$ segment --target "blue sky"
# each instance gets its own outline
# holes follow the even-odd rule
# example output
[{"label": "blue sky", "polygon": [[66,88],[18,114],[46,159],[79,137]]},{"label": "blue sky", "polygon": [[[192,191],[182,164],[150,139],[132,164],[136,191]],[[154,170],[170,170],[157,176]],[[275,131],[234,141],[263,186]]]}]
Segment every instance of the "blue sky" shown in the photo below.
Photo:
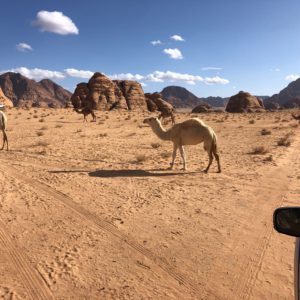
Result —
[{"label": "blue sky", "polygon": [[0,34],[1,32],[0,73],[10,70],[20,72],[24,75],[37,80],[47,77],[73,92],[77,83],[87,80],[94,71],[100,71],[113,78],[139,80],[146,92],[160,91],[167,85],[177,85],[185,87],[200,97],[213,96],[230,96],[242,90],[258,95],[271,95],[276,93],[300,75],[300,17],[300,0],[234,0],[214,0],[209,1],[195,0],[116,0],[105,1],[95,0],[81,1],[61,0],[41,1],[31,0],[21,1],[12,0],[1,2]]}]

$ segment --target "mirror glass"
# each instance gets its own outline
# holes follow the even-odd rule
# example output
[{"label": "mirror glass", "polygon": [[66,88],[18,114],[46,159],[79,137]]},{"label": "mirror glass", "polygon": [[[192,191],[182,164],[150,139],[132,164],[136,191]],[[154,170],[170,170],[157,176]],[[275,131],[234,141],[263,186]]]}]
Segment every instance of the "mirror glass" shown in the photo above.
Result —
[{"label": "mirror glass", "polygon": [[273,218],[274,222],[274,227],[278,232],[289,235],[297,237],[300,237],[300,207],[282,207],[284,208],[279,208],[275,210]]}]

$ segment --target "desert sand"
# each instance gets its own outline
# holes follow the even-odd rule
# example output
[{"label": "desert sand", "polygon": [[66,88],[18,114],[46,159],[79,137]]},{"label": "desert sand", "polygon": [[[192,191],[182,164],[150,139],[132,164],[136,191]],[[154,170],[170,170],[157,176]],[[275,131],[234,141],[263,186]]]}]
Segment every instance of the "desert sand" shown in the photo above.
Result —
[{"label": "desert sand", "polygon": [[[143,124],[143,119],[154,114],[134,112],[97,112],[97,123],[83,123],[83,116],[66,109],[12,109],[7,111],[10,151],[0,151],[0,297],[6,299],[293,299],[293,263],[294,239],[273,231],[272,216],[275,207],[300,204],[300,139],[298,122],[293,120],[289,111],[248,114],[211,113],[199,115],[217,134],[222,170],[218,175],[215,160],[208,174],[202,172],[209,160],[202,145],[185,147],[189,171],[182,171],[179,156],[173,171],[168,170],[173,144],[158,139],[147,125]],[[291,143],[284,146],[277,145],[288,133]],[[177,122],[192,117],[187,112],[177,115]]]}]

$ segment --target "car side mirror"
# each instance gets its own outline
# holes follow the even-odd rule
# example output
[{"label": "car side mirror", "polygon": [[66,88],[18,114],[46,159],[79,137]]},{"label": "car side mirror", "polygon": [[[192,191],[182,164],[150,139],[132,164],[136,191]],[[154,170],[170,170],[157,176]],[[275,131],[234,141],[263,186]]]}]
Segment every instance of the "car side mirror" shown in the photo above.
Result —
[{"label": "car side mirror", "polygon": [[273,221],[275,230],[276,230],[280,233],[296,237],[300,237],[300,207],[283,207],[275,210],[273,216]]}]

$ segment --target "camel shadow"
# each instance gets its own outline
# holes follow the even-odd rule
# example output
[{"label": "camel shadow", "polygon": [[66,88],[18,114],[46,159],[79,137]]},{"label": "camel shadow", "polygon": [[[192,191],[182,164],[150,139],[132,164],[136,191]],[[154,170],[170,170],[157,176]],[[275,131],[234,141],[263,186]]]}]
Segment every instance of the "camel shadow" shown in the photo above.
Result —
[{"label": "camel shadow", "polygon": [[[176,176],[182,176],[193,173],[197,173],[195,172],[172,172],[164,170],[164,172],[163,173],[161,169],[157,170],[145,170],[136,169],[132,170],[98,170],[91,172],[88,173],[89,176],[94,177],[108,178],[119,177],[157,177]],[[161,172],[156,172],[159,171]]]}]

